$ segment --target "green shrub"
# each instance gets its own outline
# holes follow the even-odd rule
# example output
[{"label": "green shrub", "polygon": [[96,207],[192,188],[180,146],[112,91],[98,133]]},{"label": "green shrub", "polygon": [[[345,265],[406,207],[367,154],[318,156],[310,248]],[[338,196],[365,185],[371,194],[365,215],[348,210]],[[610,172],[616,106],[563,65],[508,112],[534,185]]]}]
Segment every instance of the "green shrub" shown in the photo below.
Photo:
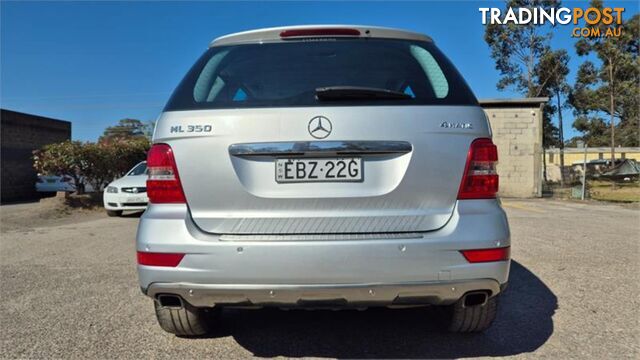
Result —
[{"label": "green shrub", "polygon": [[33,152],[34,167],[39,173],[49,175],[68,175],[74,178],[75,184],[80,184],[77,188],[78,193],[84,193],[83,183],[87,182],[91,184],[98,192],[111,181],[123,175],[133,166],[144,159],[150,146],[149,140],[143,137],[122,138],[96,143],[89,142],[69,141],[47,145],[40,149]]}]

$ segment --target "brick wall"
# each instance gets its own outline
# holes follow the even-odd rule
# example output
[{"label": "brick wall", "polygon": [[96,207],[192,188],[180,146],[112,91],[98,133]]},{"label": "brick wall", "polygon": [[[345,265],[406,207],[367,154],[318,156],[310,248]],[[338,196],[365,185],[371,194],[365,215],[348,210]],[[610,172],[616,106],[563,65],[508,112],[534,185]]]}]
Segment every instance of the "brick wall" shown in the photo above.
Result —
[{"label": "brick wall", "polygon": [[2,109],[0,113],[1,153],[1,203],[26,200],[37,198],[35,190],[36,172],[32,166],[32,151],[50,143],[61,142],[71,138],[71,123],[39,116],[21,113]]},{"label": "brick wall", "polygon": [[527,99],[485,100],[480,100],[481,105],[487,114],[493,133],[493,140],[498,148],[499,162],[497,169],[500,179],[500,196],[507,197],[540,197],[542,193],[542,163],[541,159],[542,149],[542,105],[548,100],[544,98],[525,98]]}]

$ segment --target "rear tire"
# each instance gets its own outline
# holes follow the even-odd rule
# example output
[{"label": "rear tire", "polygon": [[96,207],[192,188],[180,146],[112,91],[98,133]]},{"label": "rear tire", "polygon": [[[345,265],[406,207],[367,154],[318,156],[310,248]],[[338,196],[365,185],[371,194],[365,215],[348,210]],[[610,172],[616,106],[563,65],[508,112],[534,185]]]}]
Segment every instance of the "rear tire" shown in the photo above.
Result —
[{"label": "rear tire", "polygon": [[498,296],[495,296],[488,299],[484,305],[479,305],[463,307],[463,301],[462,299],[448,308],[448,319],[447,327],[448,331],[452,332],[467,333],[483,331],[490,327],[496,316],[498,307]]},{"label": "rear tire", "polygon": [[212,308],[196,308],[183,301],[185,307],[177,308],[162,307],[158,301],[154,301],[155,310],[157,319],[160,326],[164,331],[180,336],[189,337],[206,335],[212,331],[212,323],[220,309]]},{"label": "rear tire", "polygon": [[120,217],[122,215],[123,211],[121,210],[106,210],[108,216],[111,217]]}]

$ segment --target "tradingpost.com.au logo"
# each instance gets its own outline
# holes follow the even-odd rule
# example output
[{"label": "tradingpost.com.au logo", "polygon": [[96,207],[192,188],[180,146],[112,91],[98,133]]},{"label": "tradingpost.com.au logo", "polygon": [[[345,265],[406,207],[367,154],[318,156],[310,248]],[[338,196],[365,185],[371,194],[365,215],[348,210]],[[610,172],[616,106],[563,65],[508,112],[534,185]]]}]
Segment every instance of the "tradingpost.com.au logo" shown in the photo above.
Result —
[{"label": "tradingpost.com.au logo", "polygon": [[617,37],[621,35],[622,31],[622,14],[625,9],[617,7],[616,8],[606,7],[602,9],[591,7],[586,9],[580,8],[565,8],[567,7],[545,9],[541,7],[525,8],[513,8],[509,7],[503,15],[501,8],[479,8],[482,18],[482,24],[507,24],[526,25],[530,24],[539,25],[549,24],[554,25],[558,24],[562,25],[566,25],[570,23],[577,26],[572,31],[572,37]]}]

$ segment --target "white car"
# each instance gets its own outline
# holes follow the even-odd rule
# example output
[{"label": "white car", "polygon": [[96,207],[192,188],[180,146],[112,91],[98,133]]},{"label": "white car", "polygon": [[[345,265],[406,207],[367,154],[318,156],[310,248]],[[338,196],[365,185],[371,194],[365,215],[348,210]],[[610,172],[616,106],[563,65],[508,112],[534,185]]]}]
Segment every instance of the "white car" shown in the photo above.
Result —
[{"label": "white car", "polygon": [[110,183],[106,188],[103,195],[104,206],[109,216],[121,216],[123,211],[128,210],[146,210],[148,199],[146,191],[147,171],[147,165],[145,160],[132,168],[125,176]]},{"label": "white car", "polygon": [[45,193],[68,192],[72,192],[76,190],[75,185],[73,180],[70,176],[46,175],[38,175],[38,177],[35,186],[37,192]]},{"label": "white car", "polygon": [[[55,197],[55,193],[60,192],[76,192],[76,185],[74,180],[71,176],[67,175],[42,175],[38,174],[37,180],[35,185],[36,191],[41,193],[48,194]],[[90,184],[86,183],[84,185],[85,192],[93,192],[94,190]]]}]

